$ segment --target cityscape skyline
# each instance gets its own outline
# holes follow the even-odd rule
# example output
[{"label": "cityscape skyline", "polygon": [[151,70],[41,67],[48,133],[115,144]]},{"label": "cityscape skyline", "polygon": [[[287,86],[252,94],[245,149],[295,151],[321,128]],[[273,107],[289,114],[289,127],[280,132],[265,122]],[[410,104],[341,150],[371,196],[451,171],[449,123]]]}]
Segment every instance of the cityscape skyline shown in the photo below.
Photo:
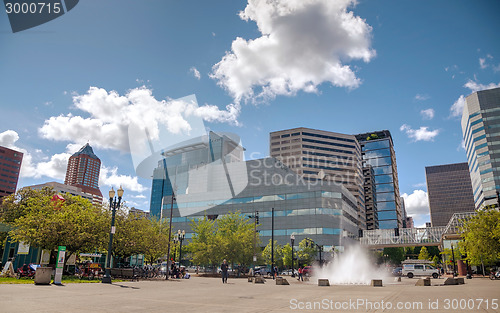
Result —
[{"label": "cityscape skyline", "polygon": [[[209,129],[237,133],[241,138],[247,160],[269,156],[269,133],[285,129],[306,127],[347,134],[355,134],[384,129],[391,131],[397,161],[400,194],[405,198],[406,209],[417,227],[430,221],[424,167],[468,161],[463,147],[460,120],[466,96],[476,91],[500,86],[500,43],[494,39],[500,23],[494,14],[500,7],[497,2],[444,1],[427,5],[381,1],[344,1],[335,6],[328,1],[316,0],[300,7],[296,1],[276,3],[298,14],[283,16],[284,23],[278,28],[276,13],[280,9],[254,1],[222,1],[219,7],[204,2],[178,3],[174,1],[152,2],[139,7],[132,1],[111,1],[101,4],[82,2],[65,16],[25,32],[11,34],[6,13],[0,13],[1,68],[2,114],[0,118],[0,145],[22,152],[24,156],[18,188],[53,181],[63,182],[68,158],[88,141],[102,161],[99,185],[104,195],[112,187],[124,186],[127,204],[148,211],[152,181],[136,176],[129,151],[127,129],[131,120],[141,112],[147,114],[148,122],[167,125],[174,131],[185,127],[181,120],[165,117],[177,112],[172,100],[195,94],[200,106],[193,114],[202,117]],[[301,29],[301,18],[317,15],[316,21]],[[343,16],[350,27],[344,28],[336,17]],[[359,32],[353,41],[349,35],[355,25]],[[274,47],[268,38],[275,38],[280,44]],[[186,105],[179,110],[185,113],[193,108]],[[322,21],[329,21],[323,29]]]}]

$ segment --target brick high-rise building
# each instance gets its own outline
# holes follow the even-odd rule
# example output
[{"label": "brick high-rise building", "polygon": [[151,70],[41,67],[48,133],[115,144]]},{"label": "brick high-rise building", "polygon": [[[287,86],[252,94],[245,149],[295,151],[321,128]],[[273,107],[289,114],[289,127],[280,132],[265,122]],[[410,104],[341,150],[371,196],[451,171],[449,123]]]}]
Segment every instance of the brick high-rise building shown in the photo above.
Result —
[{"label": "brick high-rise building", "polygon": [[84,193],[92,195],[93,199],[93,203],[102,203],[103,197],[98,185],[101,162],[99,158],[95,155],[91,146],[88,143],[69,158],[66,174],[65,183],[66,185],[75,186],[81,188]]},{"label": "brick high-rise building", "polygon": [[446,226],[454,213],[467,212],[472,212],[475,210],[474,199],[468,164],[464,163],[449,164],[443,165],[425,167],[431,221],[433,226]]},{"label": "brick high-rise building", "polygon": [[16,189],[22,161],[23,157],[23,153],[4,147],[0,146],[0,199],[5,196],[15,193]]}]

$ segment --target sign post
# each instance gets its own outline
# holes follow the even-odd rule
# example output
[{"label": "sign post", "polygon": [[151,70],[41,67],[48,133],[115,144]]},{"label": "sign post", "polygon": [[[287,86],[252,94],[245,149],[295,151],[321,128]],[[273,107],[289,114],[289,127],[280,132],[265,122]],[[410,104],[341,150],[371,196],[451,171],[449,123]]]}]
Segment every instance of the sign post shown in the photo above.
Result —
[{"label": "sign post", "polygon": [[56,271],[54,279],[54,284],[59,285],[61,285],[64,264],[65,258],[66,247],[64,246],[59,246],[58,249],[57,262],[56,267]]}]

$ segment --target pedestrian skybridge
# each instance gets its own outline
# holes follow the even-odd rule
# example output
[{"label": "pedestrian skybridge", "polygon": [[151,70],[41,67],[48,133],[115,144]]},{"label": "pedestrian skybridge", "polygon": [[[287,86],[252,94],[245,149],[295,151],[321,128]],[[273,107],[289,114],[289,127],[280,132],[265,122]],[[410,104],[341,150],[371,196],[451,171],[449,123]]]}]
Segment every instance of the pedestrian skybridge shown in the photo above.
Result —
[{"label": "pedestrian skybridge", "polygon": [[455,213],[450,220],[447,226],[419,228],[380,229],[374,230],[367,230],[363,231],[363,235],[360,239],[360,244],[372,248],[397,247],[422,246],[438,246],[440,243],[443,235],[448,234],[458,234],[464,221],[467,220],[476,215],[475,211],[465,213]]}]

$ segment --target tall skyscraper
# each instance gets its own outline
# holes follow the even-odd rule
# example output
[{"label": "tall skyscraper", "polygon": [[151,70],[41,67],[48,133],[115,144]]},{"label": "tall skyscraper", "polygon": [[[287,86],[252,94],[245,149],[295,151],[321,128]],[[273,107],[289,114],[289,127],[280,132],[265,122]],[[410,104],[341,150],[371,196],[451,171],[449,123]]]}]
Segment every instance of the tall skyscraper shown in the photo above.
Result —
[{"label": "tall skyscraper", "polygon": [[361,147],[364,167],[369,165],[373,167],[375,178],[376,201],[379,229],[399,228],[403,227],[403,214],[401,206],[396,159],[392,137],[388,130],[377,131],[355,135]]},{"label": "tall skyscraper", "polygon": [[494,88],[473,93],[466,97],[461,122],[470,175],[472,184],[475,206],[478,209],[486,205],[497,205],[497,196],[496,192],[500,190],[500,88]]},{"label": "tall skyscraper", "polygon": [[440,226],[446,226],[454,213],[465,212],[473,212],[475,209],[471,182],[467,163],[450,164],[426,167],[426,176],[431,222],[433,227]]},{"label": "tall skyscraper", "polygon": [[292,129],[270,132],[270,154],[308,181],[324,180],[333,182],[346,187],[352,194],[356,198],[359,228],[366,229],[366,220],[364,186],[364,181],[360,146],[355,136],[300,127]]},{"label": "tall skyscraper", "polygon": [[16,189],[22,161],[23,157],[23,153],[4,147],[0,146],[0,199],[5,196],[15,193]]},{"label": "tall skyscraper", "polygon": [[98,186],[101,161],[94,153],[92,148],[88,143],[79,150],[79,151],[73,154],[69,159],[64,183],[67,185],[74,186],[81,188],[83,193],[92,195],[93,199],[93,203],[101,204],[103,199],[102,194]]}]

